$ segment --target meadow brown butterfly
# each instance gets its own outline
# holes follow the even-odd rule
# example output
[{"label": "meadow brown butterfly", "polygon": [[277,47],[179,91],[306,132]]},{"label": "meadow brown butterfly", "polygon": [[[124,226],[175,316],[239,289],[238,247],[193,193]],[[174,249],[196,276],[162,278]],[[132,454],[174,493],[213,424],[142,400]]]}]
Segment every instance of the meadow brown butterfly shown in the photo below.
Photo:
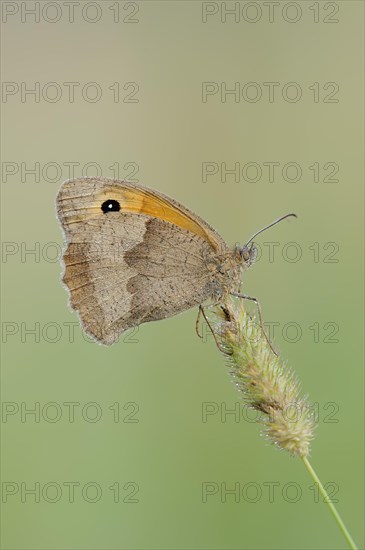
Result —
[{"label": "meadow brown butterfly", "polygon": [[236,245],[232,250],[210,225],[178,202],[156,191],[138,184],[106,178],[90,177],[69,180],[63,183],[57,197],[57,214],[64,231],[67,246],[63,254],[64,268],[63,280],[70,292],[70,304],[79,314],[84,330],[99,342],[105,344],[113,344],[122,332],[146,322],[167,318],[195,306],[201,306],[208,301],[219,304],[227,294],[250,298],[239,293],[242,272],[254,261],[255,249],[251,239],[244,247]]}]

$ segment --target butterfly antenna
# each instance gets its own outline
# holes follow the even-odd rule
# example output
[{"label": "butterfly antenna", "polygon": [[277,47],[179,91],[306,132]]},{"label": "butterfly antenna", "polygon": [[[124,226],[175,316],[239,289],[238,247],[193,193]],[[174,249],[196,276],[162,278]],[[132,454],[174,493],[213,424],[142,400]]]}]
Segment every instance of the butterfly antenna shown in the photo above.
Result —
[{"label": "butterfly antenna", "polygon": [[254,238],[268,229],[277,224],[285,219],[290,217],[294,217],[297,218],[297,215],[294,213],[289,213],[279,218],[273,222],[256,232],[248,241],[245,246],[246,246],[252,242]]}]

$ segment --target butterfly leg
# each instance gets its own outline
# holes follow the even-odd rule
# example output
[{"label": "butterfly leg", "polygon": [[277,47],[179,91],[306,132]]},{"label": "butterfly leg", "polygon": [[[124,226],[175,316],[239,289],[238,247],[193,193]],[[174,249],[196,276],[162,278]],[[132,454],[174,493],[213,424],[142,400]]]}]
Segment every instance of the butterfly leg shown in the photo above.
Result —
[{"label": "butterfly leg", "polygon": [[265,330],[263,322],[262,311],[260,303],[257,298],[251,297],[245,294],[239,293],[235,293],[235,291],[232,295],[240,298],[253,301],[256,304],[258,311],[260,326],[272,352],[278,357],[280,357],[278,353],[274,348]]},{"label": "butterfly leg", "polygon": [[199,311],[197,321],[197,333],[200,338],[202,338],[201,334],[198,331],[198,325],[200,318],[201,314],[204,318],[204,319],[208,326],[214,338],[216,344],[218,348],[222,353],[226,353],[226,349],[225,351],[221,346],[220,343],[217,338],[215,331],[213,329],[211,324],[206,315],[204,307],[200,305],[199,307]]},{"label": "butterfly leg", "polygon": [[199,305],[198,315],[196,320],[196,324],[195,329],[196,327],[196,332],[199,338],[202,338],[202,335],[200,334],[199,327],[200,320],[202,313],[203,309],[201,305]]}]

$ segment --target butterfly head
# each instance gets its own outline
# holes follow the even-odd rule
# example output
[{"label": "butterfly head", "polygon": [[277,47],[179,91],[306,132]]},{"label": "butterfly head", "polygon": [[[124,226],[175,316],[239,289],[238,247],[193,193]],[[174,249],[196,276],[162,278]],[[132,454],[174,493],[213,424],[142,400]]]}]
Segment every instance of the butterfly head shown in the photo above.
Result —
[{"label": "butterfly head", "polygon": [[239,252],[242,259],[246,268],[250,267],[256,260],[257,258],[258,253],[256,245],[252,242],[250,242],[239,248]]},{"label": "butterfly head", "polygon": [[291,217],[297,217],[296,214],[290,213],[283,216],[261,229],[254,234],[247,242],[243,247],[238,247],[238,249],[240,256],[244,262],[245,267],[249,267],[256,261],[258,253],[257,248],[253,241],[254,238],[269,228],[275,225],[285,219]]}]

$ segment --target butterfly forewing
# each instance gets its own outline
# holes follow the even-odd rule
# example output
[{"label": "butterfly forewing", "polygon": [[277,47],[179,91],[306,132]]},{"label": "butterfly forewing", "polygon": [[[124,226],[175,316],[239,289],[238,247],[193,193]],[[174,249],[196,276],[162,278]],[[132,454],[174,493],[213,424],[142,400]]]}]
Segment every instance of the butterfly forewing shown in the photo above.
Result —
[{"label": "butterfly forewing", "polygon": [[59,218],[64,230],[67,246],[64,255],[65,269],[63,279],[70,292],[71,306],[78,311],[85,330],[99,341],[109,345],[116,341],[122,332],[141,323],[168,317],[202,303],[212,295],[213,276],[211,266],[216,263],[217,249],[226,250],[226,243],[209,225],[183,206],[163,195],[139,185],[103,178],[82,178],[64,182],[57,199],[57,209]]}]

